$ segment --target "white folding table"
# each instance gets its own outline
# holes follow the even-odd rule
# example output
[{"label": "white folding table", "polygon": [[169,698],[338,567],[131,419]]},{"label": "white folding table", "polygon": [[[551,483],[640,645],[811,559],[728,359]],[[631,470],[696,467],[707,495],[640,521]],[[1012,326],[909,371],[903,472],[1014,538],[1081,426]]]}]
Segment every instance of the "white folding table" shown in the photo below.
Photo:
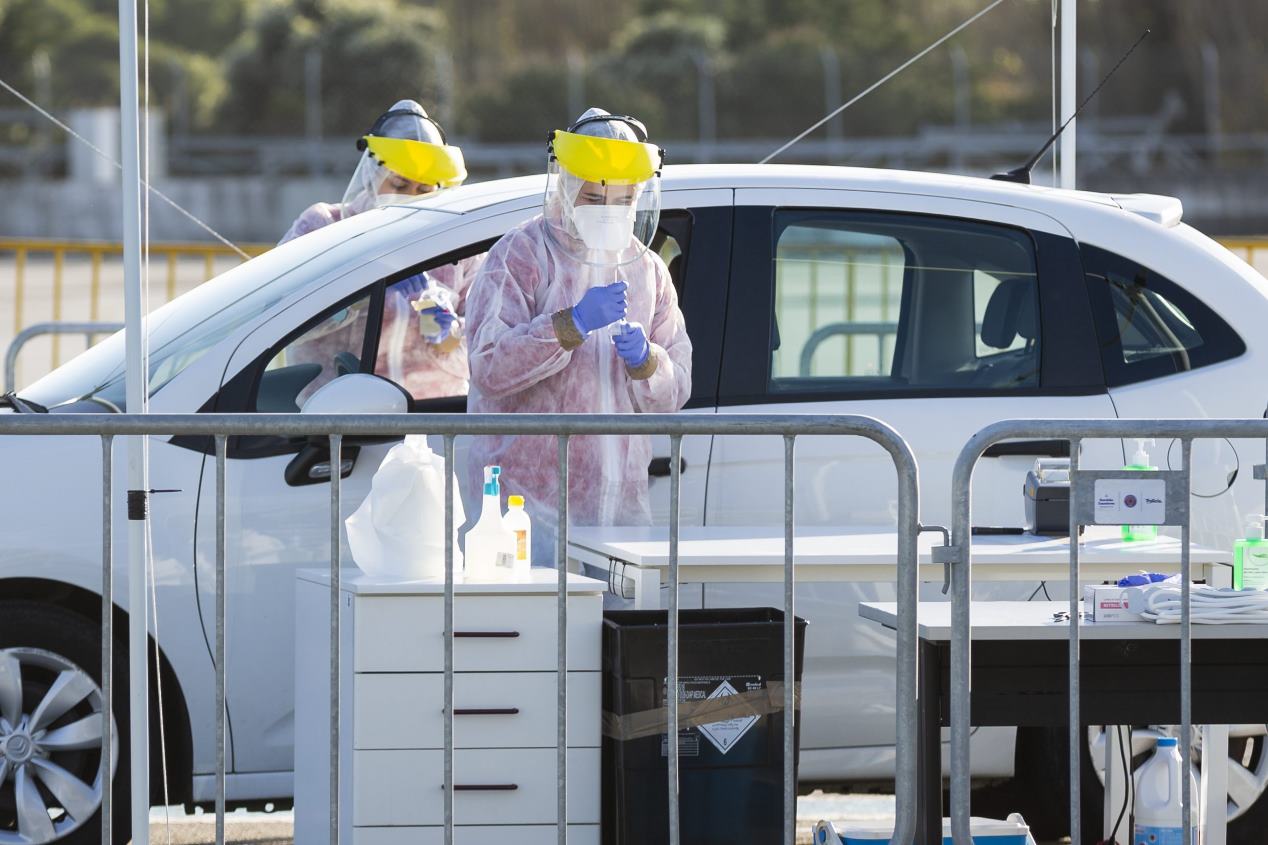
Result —
[{"label": "white folding table", "polygon": [[[785,543],[783,526],[683,526],[679,539],[679,584],[782,582],[784,577]],[[666,582],[669,565],[669,543],[667,526],[643,527],[572,527],[569,536],[569,558],[585,573],[613,584],[632,584],[635,608],[648,609],[660,607],[660,586]],[[799,582],[894,582],[896,577],[897,535],[893,528],[856,529],[798,528],[794,541],[794,575]],[[976,535],[973,540],[973,579],[981,581],[1066,581],[1069,569],[1069,539],[1018,534]],[[1080,577],[1085,581],[1115,580],[1138,570],[1177,572],[1179,567],[1180,542],[1164,535],[1152,541],[1123,542],[1118,527],[1090,526],[1080,540]],[[1231,585],[1231,552],[1190,545],[1193,574],[1217,586]],[[931,549],[942,541],[936,533],[923,533],[919,539],[919,577],[922,582],[943,582],[945,567],[932,561]]]}]

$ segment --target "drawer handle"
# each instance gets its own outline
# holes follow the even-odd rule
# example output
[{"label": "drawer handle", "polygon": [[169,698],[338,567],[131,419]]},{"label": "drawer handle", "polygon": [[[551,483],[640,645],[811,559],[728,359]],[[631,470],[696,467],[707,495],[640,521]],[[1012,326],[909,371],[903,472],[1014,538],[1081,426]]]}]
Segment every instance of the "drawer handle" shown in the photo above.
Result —
[{"label": "drawer handle", "polygon": [[[454,791],[516,791],[518,788],[518,784],[454,784]],[[442,784],[441,788],[444,788]]]},{"label": "drawer handle", "polygon": [[511,707],[509,708],[455,708],[454,712],[455,716],[471,716],[494,715],[516,715],[520,712],[518,708]]},{"label": "drawer handle", "polygon": [[453,635],[456,638],[518,638],[520,635],[518,631],[455,631]]}]

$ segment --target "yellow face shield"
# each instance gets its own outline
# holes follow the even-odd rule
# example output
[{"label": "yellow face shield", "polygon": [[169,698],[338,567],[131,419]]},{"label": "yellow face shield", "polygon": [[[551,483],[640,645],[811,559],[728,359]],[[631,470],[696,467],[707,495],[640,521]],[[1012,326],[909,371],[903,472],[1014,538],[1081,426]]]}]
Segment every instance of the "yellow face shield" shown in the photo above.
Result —
[{"label": "yellow face shield", "polygon": [[630,185],[648,181],[661,167],[662,151],[654,144],[582,135],[556,129],[551,139],[551,151],[561,168],[584,181],[612,185]]},{"label": "yellow face shield", "polygon": [[435,144],[414,140],[368,135],[363,138],[369,151],[377,161],[398,175],[421,184],[454,187],[461,184],[468,175],[461,149],[455,146]]}]

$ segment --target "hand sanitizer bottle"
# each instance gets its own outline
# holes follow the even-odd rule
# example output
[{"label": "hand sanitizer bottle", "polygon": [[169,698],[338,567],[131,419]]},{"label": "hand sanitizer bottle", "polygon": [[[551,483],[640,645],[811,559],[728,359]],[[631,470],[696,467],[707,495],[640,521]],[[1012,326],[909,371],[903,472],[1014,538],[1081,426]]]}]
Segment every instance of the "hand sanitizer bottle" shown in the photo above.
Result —
[{"label": "hand sanitizer bottle", "polygon": [[[1152,446],[1156,442],[1152,439],[1136,438],[1137,447],[1131,462],[1123,468],[1132,471],[1156,471],[1158,467],[1150,464],[1150,459],[1146,449],[1146,445]],[[1122,540],[1127,541],[1140,541],[1155,540],[1158,535],[1158,527],[1154,525],[1122,525]]]},{"label": "hand sanitizer bottle", "polygon": [[1268,540],[1265,540],[1264,523],[1264,515],[1255,514],[1248,517],[1245,539],[1237,540],[1234,546],[1233,577],[1233,589],[1268,590]]}]

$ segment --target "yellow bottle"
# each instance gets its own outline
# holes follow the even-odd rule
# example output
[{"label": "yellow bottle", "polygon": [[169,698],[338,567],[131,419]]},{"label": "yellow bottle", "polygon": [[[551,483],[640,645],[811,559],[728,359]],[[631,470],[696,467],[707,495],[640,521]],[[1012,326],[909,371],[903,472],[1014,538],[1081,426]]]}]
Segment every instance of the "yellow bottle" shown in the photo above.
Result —
[{"label": "yellow bottle", "polygon": [[516,577],[527,576],[532,566],[531,555],[531,520],[524,508],[524,498],[519,495],[511,495],[508,499],[508,510],[503,520],[504,526],[515,536],[515,557],[512,571]]}]

